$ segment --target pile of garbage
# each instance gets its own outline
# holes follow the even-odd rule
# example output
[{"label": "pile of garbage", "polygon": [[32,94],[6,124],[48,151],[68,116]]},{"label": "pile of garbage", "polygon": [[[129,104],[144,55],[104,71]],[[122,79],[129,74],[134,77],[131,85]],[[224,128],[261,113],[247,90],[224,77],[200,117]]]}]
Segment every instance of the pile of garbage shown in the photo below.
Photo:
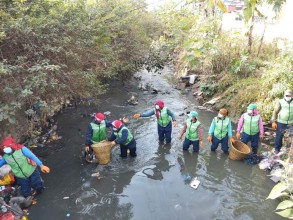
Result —
[{"label": "pile of garbage", "polygon": [[26,220],[27,212],[27,208],[32,204],[33,198],[32,196],[25,198],[21,196],[20,196],[18,188],[15,184],[15,179],[12,173],[11,172],[11,168],[8,164],[4,165],[0,168],[0,220]]},{"label": "pile of garbage", "polygon": [[[275,182],[279,182],[280,180],[281,179],[277,178],[273,175],[272,175],[276,170],[281,169],[283,168],[282,161],[289,156],[290,156],[290,149],[292,155],[293,150],[290,148],[293,147],[293,126],[289,126],[289,128],[285,131],[283,140],[284,146],[283,146],[278,154],[275,153],[273,149],[269,151],[265,151],[260,154],[260,155],[253,154],[248,156],[244,159],[245,163],[249,164],[250,165],[258,164],[259,168],[262,170],[269,172],[272,177],[270,179]],[[267,140],[271,140],[274,135],[271,135],[271,137],[267,137]],[[271,131],[270,134],[272,134]],[[266,136],[268,136],[267,133]]]}]

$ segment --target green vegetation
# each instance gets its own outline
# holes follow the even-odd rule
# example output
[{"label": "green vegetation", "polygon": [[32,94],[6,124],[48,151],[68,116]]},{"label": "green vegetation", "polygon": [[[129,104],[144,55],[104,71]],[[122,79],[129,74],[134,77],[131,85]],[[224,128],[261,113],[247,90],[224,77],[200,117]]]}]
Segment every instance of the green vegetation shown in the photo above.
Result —
[{"label": "green vegetation", "polygon": [[271,191],[267,199],[278,199],[280,202],[275,211],[278,214],[286,218],[293,219],[293,142],[292,137],[291,137],[287,139],[287,140],[291,147],[290,150],[291,151],[288,157],[285,161],[281,161],[281,162],[284,168],[276,170],[272,173],[272,177],[273,176],[280,178],[280,182],[275,185]]},{"label": "green vegetation", "polygon": [[[154,14],[147,11],[145,2],[141,0],[76,0],[72,1],[54,0],[3,0],[0,4],[0,73],[1,81],[0,98],[0,124],[7,129],[17,123],[26,127],[24,112],[30,119],[37,113],[30,108],[34,105],[38,105],[43,117],[39,120],[44,122],[47,115],[53,115],[69,99],[75,98],[94,99],[100,94],[106,92],[108,80],[119,79],[126,80],[143,65],[153,39],[158,38],[161,28],[160,24]],[[11,130],[8,132],[16,135],[25,131]]]},{"label": "green vegetation", "polygon": [[0,124],[16,124],[26,115],[31,119],[36,112],[31,109],[34,104],[39,106],[41,121],[56,111],[70,98],[94,99],[106,90],[109,80],[118,79],[126,80],[136,71],[143,67],[157,70],[163,68],[167,60],[171,60],[179,73],[184,69],[202,76],[199,88],[206,97],[221,96],[220,102],[215,104],[215,108],[225,107],[229,108],[231,116],[238,116],[250,102],[256,102],[264,120],[269,120],[275,98],[282,96],[284,89],[293,87],[292,74],[292,60],[293,46],[284,40],[282,47],[279,40],[269,43],[263,43],[263,38],[252,37],[251,33],[255,14],[261,17],[258,7],[263,1],[273,5],[276,11],[279,11],[284,1],[280,0],[255,1],[245,0],[246,7],[243,15],[249,31],[244,35],[239,32],[224,32],[221,27],[222,13],[225,9],[221,1],[188,1],[183,6],[172,2],[155,13],[146,11],[146,3],[142,0],[99,0],[76,0],[72,1],[52,0],[6,0],[1,2],[0,19],[0,71],[2,86],[0,93]]},{"label": "green vegetation", "polygon": [[[215,108],[225,107],[229,109],[231,116],[238,117],[246,108],[250,102],[256,102],[264,120],[269,120],[271,116],[275,99],[282,97],[284,90],[293,87],[292,75],[293,69],[293,45],[285,40],[276,40],[270,43],[264,43],[262,37],[256,37],[252,38],[250,26],[253,22],[253,17],[257,12],[259,15],[258,7],[263,2],[247,0],[244,12],[246,24],[249,31],[244,35],[239,32],[224,32],[221,28],[222,9],[219,4],[205,5],[201,4],[197,1],[191,1],[180,8],[174,4],[164,8],[160,15],[165,24],[164,37],[160,39],[169,50],[170,58],[173,62],[179,74],[187,67],[189,74],[199,74],[203,80],[198,84],[201,91],[207,97],[220,96],[221,100],[215,104]],[[275,10],[279,10],[284,1],[266,1],[274,6]],[[281,47],[280,43],[286,45]]]}]

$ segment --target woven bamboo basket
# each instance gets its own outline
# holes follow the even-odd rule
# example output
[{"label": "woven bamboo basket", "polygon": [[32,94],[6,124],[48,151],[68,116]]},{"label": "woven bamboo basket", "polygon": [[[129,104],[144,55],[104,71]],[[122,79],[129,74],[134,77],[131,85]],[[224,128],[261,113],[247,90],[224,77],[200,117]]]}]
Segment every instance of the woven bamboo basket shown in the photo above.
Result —
[{"label": "woven bamboo basket", "polygon": [[247,155],[251,153],[251,148],[247,145],[240,141],[235,140],[233,144],[232,142],[231,145],[229,152],[229,156],[231,160],[243,160]]},{"label": "woven bamboo basket", "polygon": [[111,158],[111,148],[112,150],[111,142],[105,140],[98,143],[91,145],[91,148],[92,146],[94,152],[97,159],[97,163],[104,165],[109,163]]}]

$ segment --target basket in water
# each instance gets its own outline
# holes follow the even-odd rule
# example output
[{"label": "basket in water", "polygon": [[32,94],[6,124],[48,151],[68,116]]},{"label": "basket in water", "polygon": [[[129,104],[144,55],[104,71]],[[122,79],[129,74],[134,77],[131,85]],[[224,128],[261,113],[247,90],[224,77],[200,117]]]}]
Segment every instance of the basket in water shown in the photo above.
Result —
[{"label": "basket in water", "polygon": [[91,145],[96,156],[97,162],[102,165],[108,164],[110,162],[111,154],[111,148],[112,150],[111,142],[105,140],[98,143]]},{"label": "basket in water", "polygon": [[235,140],[233,144],[232,142],[231,145],[229,152],[229,155],[230,159],[235,160],[242,160],[251,152],[251,148],[247,145],[240,141]]}]

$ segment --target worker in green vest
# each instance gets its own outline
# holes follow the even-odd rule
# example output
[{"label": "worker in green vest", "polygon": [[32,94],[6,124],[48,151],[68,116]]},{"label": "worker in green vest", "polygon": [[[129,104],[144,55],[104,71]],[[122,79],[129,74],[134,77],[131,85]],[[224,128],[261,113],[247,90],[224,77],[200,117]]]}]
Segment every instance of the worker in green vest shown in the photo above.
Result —
[{"label": "worker in green vest", "polygon": [[285,131],[288,127],[293,125],[293,102],[292,100],[293,94],[292,90],[286,90],[284,93],[284,97],[276,102],[273,113],[271,121],[272,121],[272,127],[275,131],[276,129],[275,146],[275,154],[279,153],[282,146],[283,136],[285,132]]},{"label": "worker in green vest", "polygon": [[125,158],[127,157],[127,153],[128,149],[130,151],[130,155],[131,157],[135,157],[137,156],[136,151],[136,142],[132,134],[128,128],[120,121],[122,120],[114,120],[112,123],[113,131],[112,135],[109,137],[109,141],[112,141],[112,146],[119,144],[120,146],[120,150],[121,154],[119,155],[123,158]]},{"label": "worker in green vest", "polygon": [[175,116],[173,112],[165,106],[163,101],[158,99],[155,103],[155,108],[143,113],[137,113],[133,115],[134,118],[147,117],[151,117],[149,116],[155,115],[157,120],[157,130],[159,138],[159,142],[163,142],[165,139],[167,144],[171,142],[172,125],[172,123],[175,128],[177,124]]},{"label": "worker in green vest", "polygon": [[221,148],[224,153],[228,153],[229,148],[228,141],[232,142],[234,141],[232,137],[232,130],[231,121],[229,117],[228,118],[228,113],[227,109],[223,109],[225,108],[219,110],[218,114],[213,120],[210,126],[208,134],[209,134],[208,138],[208,142],[212,143],[211,147],[211,151],[216,151],[217,147],[218,149],[219,144],[221,144]]},{"label": "worker in green vest", "polygon": [[190,145],[194,146],[193,147],[193,152],[199,153],[199,146],[203,146],[202,138],[202,134],[201,130],[200,123],[197,118],[198,114],[196,111],[192,111],[189,113],[189,117],[184,124],[184,126],[178,136],[179,140],[181,140],[184,133],[185,133],[185,138],[183,144],[183,150],[186,151],[189,149]]},{"label": "worker in green vest", "polygon": [[101,113],[96,113],[94,116],[94,120],[89,124],[86,132],[86,136],[85,145],[84,149],[87,156],[86,159],[88,162],[92,162],[92,160],[95,160],[95,157],[93,153],[93,149],[92,149],[91,145],[97,143],[101,141],[106,140],[106,128],[112,126],[111,121],[106,121],[104,115]]},{"label": "worker in green vest", "polygon": [[26,147],[20,144],[15,143],[14,139],[11,137],[6,137],[2,142],[0,148],[3,155],[0,160],[0,168],[5,164],[10,165],[13,174],[16,178],[16,183],[20,186],[20,190],[23,197],[28,197],[35,193],[40,194],[44,189],[43,183],[41,179],[40,173],[36,166],[38,166],[43,173],[49,173],[50,169],[46,166]]},{"label": "worker in green vest", "polygon": [[[261,139],[263,139],[264,135],[264,131],[262,119],[257,110],[257,108],[256,104],[252,103],[247,108],[247,112],[241,115],[241,116],[238,122],[236,137],[239,140],[241,136],[241,141],[246,144],[250,141],[251,143],[252,152],[257,155],[259,137]],[[243,132],[240,134],[241,130]]]}]

